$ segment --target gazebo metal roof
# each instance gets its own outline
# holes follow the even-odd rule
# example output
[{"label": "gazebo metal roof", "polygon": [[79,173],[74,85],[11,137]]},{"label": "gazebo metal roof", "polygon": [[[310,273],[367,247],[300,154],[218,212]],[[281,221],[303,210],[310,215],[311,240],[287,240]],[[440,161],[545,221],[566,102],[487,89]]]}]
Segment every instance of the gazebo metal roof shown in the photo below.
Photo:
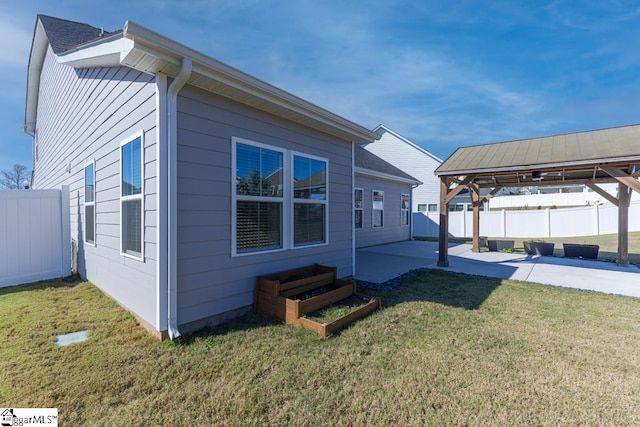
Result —
[{"label": "gazebo metal roof", "polygon": [[481,187],[505,187],[583,184],[587,181],[596,182],[616,182],[614,178],[601,167],[612,167],[626,169],[640,163],[640,125],[627,126],[512,141],[459,148],[434,171],[440,177],[446,176],[475,175],[474,183]]},{"label": "gazebo metal roof", "polygon": [[[435,174],[441,178],[440,227],[440,252],[438,264],[448,265],[447,253],[448,229],[448,203],[465,188],[469,188],[474,210],[474,227],[473,249],[478,252],[479,216],[479,207],[503,187],[511,187],[585,184],[619,208],[619,264],[626,265],[628,261],[627,243],[628,225],[627,214],[631,191],[640,192],[640,125],[626,126],[489,144],[459,148],[435,170]],[[618,199],[603,190],[597,184],[615,182],[620,184]],[[491,192],[480,199],[480,188],[492,188]]]}]

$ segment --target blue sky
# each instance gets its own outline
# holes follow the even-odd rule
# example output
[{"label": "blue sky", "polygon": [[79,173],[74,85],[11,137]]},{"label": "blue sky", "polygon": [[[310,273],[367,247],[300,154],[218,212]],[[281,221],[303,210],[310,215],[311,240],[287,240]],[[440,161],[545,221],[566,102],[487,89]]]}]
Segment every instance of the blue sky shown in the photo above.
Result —
[{"label": "blue sky", "polygon": [[31,166],[31,139],[22,133],[27,65],[35,17],[39,13],[82,22],[110,31],[122,28],[129,19],[372,129],[382,123],[444,159],[460,146],[640,123],[640,4],[636,1],[615,0],[549,1],[420,1],[376,0],[362,1],[210,0],[179,1],[159,0],[115,0],[95,2],[84,0],[30,0],[0,4],[0,129],[0,170],[19,162]]}]

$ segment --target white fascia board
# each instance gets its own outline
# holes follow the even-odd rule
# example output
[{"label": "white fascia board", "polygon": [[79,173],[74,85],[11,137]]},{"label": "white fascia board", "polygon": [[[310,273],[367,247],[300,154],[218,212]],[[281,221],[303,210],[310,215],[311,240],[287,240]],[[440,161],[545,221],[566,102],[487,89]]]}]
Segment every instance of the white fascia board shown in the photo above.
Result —
[{"label": "white fascia board", "polygon": [[358,174],[378,178],[399,182],[415,185],[419,185],[423,184],[423,182],[416,180],[400,177],[393,175],[360,167],[356,166],[354,169],[355,173]]},{"label": "white fascia board", "polygon": [[24,131],[31,134],[35,132],[36,122],[37,107],[41,73],[44,60],[49,44],[42,23],[38,20],[34,34],[30,55],[28,69],[28,75],[26,95],[25,118]]},{"label": "white fascia board", "polygon": [[124,38],[120,35],[117,35],[93,42],[82,47],[65,53],[57,57],[57,63],[71,66],[75,68],[106,67],[116,67],[121,65],[121,57],[126,55],[133,47],[133,41]]},{"label": "white fascia board", "polygon": [[374,128],[373,132],[378,133],[379,130],[383,130],[387,132],[423,153],[440,163],[443,163],[443,160],[428,151],[392,130],[386,126],[381,124]]},{"label": "white fascia board", "polygon": [[193,62],[193,68],[194,74],[198,74],[224,84],[277,106],[290,110],[351,136],[356,143],[370,143],[379,139],[379,135],[361,126],[267,83],[201,53],[152,31],[133,22],[126,21],[122,37],[135,41],[135,48],[155,56],[160,59],[164,58],[170,64],[179,64],[182,57],[189,57]]}]

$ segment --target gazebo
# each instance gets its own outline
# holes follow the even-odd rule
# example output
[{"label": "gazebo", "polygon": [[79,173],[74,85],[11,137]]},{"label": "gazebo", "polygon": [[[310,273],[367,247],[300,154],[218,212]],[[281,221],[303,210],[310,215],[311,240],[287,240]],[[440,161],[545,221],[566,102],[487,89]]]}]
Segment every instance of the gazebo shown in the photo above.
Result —
[{"label": "gazebo", "polygon": [[[640,125],[627,126],[473,146],[459,148],[434,171],[440,179],[439,246],[438,266],[448,267],[448,228],[449,202],[465,188],[469,189],[473,210],[473,252],[479,252],[480,207],[501,189],[506,187],[586,185],[607,200],[618,207],[618,265],[628,266],[628,209],[632,191],[640,192]],[[598,186],[603,183],[618,183],[619,189],[617,199]],[[492,189],[481,199],[480,188]]]}]

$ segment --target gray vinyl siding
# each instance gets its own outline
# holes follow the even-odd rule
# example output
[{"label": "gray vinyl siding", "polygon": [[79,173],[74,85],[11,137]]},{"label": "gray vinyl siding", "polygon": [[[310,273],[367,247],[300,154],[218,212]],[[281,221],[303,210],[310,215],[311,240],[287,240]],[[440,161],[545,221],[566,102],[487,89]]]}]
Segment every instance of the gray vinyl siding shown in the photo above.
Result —
[{"label": "gray vinyl siding", "polygon": [[[366,247],[388,243],[407,240],[411,239],[411,225],[401,225],[401,194],[411,194],[411,185],[355,174],[355,188],[363,188],[363,229],[355,229],[356,248]],[[384,204],[383,227],[372,228],[372,194],[374,190],[384,191]]]},{"label": "gray vinyl siding", "polygon": [[430,155],[406,142],[389,132],[383,131],[380,141],[364,146],[367,150],[395,166],[423,183],[413,190],[412,212],[417,212],[417,204],[439,204],[440,195],[439,180],[434,173],[435,169],[440,165],[440,162]]},{"label": "gray vinyl siding", "polygon": [[[349,276],[352,271],[351,211],[351,144],[299,125],[187,85],[179,94],[178,107],[178,323],[183,324],[214,316],[253,304],[256,276],[317,263],[338,267],[338,276]],[[329,210],[328,245],[235,257],[231,256],[232,150],[232,136],[328,159]]]},{"label": "gray vinyl siding", "polygon": [[[80,274],[151,325],[155,326],[156,312],[156,145],[155,90],[154,77],[128,68],[105,68],[77,69],[58,64],[50,47],[45,58],[41,75],[36,124],[37,132],[38,160],[34,162],[34,188],[57,188],[62,184],[70,185],[71,220],[71,236],[78,244],[78,269]],[[144,131],[144,209],[144,262],[125,257],[120,254],[120,143],[140,130]],[[84,165],[95,159],[95,184],[96,232],[95,247],[84,243]]]}]

